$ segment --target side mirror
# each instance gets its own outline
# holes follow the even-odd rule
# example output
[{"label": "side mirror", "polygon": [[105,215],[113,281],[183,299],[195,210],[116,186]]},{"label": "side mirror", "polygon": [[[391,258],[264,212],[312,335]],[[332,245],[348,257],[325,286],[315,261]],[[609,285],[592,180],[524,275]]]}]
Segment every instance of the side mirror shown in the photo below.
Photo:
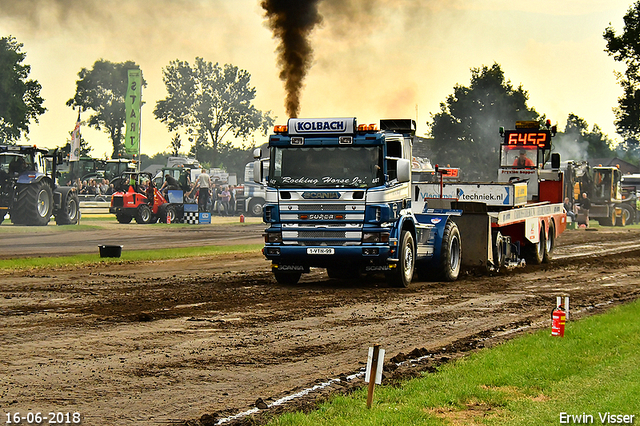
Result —
[{"label": "side mirror", "polygon": [[411,178],[411,162],[407,159],[398,159],[397,162],[397,179],[399,183],[409,182]]},{"label": "side mirror", "polygon": [[253,179],[255,183],[262,183],[262,162],[259,160],[257,160],[253,162]]},{"label": "side mirror", "polygon": [[552,169],[560,169],[561,162],[560,159],[560,154],[558,153],[552,153],[551,156],[551,165]]},{"label": "side mirror", "polygon": [[253,158],[256,159],[260,159],[262,155],[261,153],[261,149],[259,148],[255,148],[253,152]]}]

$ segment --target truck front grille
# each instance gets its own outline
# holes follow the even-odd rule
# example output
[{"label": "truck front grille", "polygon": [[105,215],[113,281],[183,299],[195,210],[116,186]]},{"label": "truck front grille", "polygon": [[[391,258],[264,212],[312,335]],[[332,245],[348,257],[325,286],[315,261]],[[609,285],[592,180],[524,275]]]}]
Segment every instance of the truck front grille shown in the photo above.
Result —
[{"label": "truck front grille", "polygon": [[297,206],[297,211],[346,211],[346,204],[301,204]]},{"label": "truck front grille", "polygon": [[336,238],[343,239],[347,236],[345,231],[332,231],[321,230],[317,231],[298,231],[298,237],[302,239],[319,239]]}]

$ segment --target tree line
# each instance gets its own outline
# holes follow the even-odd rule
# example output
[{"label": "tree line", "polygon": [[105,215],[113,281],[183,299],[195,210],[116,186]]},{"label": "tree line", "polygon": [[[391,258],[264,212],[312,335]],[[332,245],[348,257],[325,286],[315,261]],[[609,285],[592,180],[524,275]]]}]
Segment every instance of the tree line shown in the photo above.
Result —
[{"label": "tree line", "polygon": [[[221,65],[196,57],[193,63],[180,60],[171,61],[163,70],[163,79],[167,92],[166,98],[155,102],[154,117],[164,123],[172,135],[168,148],[176,155],[183,146],[182,135],[186,135],[190,148],[189,154],[212,167],[222,167],[250,160],[249,152],[256,142],[249,139],[258,132],[265,136],[274,122],[271,111],[259,111],[253,104],[257,90],[250,85],[250,73],[230,64]],[[499,141],[496,135],[500,126],[507,128],[519,120],[543,120],[547,117],[527,105],[528,93],[521,85],[516,87],[506,78],[500,64],[471,68],[470,86],[456,85],[427,124],[429,129],[428,150],[432,162],[449,163],[469,172],[471,178],[483,178],[497,168]],[[623,93],[615,110],[616,131],[624,140],[617,146],[595,123],[590,130],[585,120],[573,113],[568,116],[564,132],[556,140],[557,148],[578,147],[583,159],[619,156],[626,160],[637,163],[640,156],[640,43],[640,0],[630,7],[624,17],[624,28],[619,35],[611,26],[605,29],[603,36],[607,43],[606,53],[626,66],[626,72],[616,74]],[[66,102],[67,106],[90,114],[83,123],[107,133],[112,143],[114,158],[122,153],[125,120],[124,105],[128,69],[140,69],[134,61],[115,63],[100,58],[89,68],[83,68],[79,71],[75,95]],[[30,66],[24,63],[23,45],[11,36],[0,38],[0,138],[3,143],[14,143],[29,133],[29,124],[45,112],[38,82],[29,78]],[[243,140],[246,144],[239,148],[234,146],[232,138]],[[479,168],[479,164],[486,165],[486,170]],[[90,149],[84,140],[84,150]]]}]

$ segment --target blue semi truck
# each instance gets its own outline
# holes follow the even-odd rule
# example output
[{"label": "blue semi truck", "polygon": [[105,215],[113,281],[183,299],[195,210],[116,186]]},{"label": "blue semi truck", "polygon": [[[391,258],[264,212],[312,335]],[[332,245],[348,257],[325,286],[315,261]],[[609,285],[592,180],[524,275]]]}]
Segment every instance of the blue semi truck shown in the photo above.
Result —
[{"label": "blue semi truck", "polygon": [[[416,126],[415,121],[408,119],[381,120],[379,125],[357,123],[356,118],[331,118],[313,119],[291,118],[286,126],[276,126],[269,138],[269,167],[266,177],[257,159],[253,181],[266,182],[263,218],[266,224],[264,254],[272,263],[272,271],[280,284],[294,284],[313,267],[326,268],[329,277],[341,279],[354,278],[364,273],[384,273],[389,284],[396,287],[408,287],[416,272],[420,279],[457,280],[462,266],[478,267],[496,270],[509,265],[521,264],[520,254],[527,254],[536,264],[550,259],[556,237],[565,229],[566,219],[561,199],[545,199],[551,187],[562,186],[562,173],[557,170],[545,170],[545,191],[527,199],[527,181],[520,178],[501,183],[450,183],[456,185],[451,196],[443,183],[411,183],[412,150]],[[537,175],[544,167],[536,165],[531,170]],[[509,150],[520,147],[508,145]],[[540,146],[542,151],[551,147]]]}]

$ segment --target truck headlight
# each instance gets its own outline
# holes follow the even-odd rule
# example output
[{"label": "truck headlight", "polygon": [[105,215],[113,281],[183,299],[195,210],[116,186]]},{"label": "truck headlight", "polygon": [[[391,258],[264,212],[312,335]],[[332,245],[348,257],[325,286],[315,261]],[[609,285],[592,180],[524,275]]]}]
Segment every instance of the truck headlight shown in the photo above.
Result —
[{"label": "truck headlight", "polygon": [[389,241],[389,233],[387,232],[365,232],[364,234],[363,232],[362,242],[365,243],[388,243]]},{"label": "truck headlight", "polygon": [[263,234],[263,235],[265,239],[265,243],[282,243],[282,233],[280,232],[270,232]]}]

